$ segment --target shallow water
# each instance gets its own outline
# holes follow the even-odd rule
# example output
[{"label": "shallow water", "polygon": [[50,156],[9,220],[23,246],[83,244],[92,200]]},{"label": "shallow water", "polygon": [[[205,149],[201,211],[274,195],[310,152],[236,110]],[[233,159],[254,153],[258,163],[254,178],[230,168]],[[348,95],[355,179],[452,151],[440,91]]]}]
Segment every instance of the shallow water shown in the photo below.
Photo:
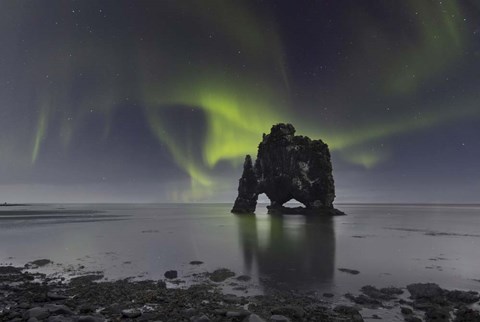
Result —
[{"label": "shallow water", "polygon": [[[0,262],[21,265],[34,259],[47,258],[64,265],[50,267],[51,271],[82,265],[88,270],[103,270],[108,278],[137,277],[161,280],[165,271],[171,269],[178,270],[180,277],[224,267],[230,268],[238,274],[246,274],[253,277],[251,284],[261,292],[266,286],[304,289],[342,294],[348,291],[357,291],[362,285],[371,284],[377,286],[402,286],[414,282],[435,282],[446,288],[480,290],[480,252],[480,206],[364,205],[338,205],[348,216],[329,218],[320,218],[297,216],[268,216],[264,205],[259,205],[257,216],[237,216],[230,214],[230,204],[152,204],[140,205],[108,204],[83,205],[38,205],[14,207],[0,207]],[[357,276],[342,272],[338,268],[354,269],[360,271]],[[194,260],[204,261],[203,265],[193,266],[188,263]]]}]

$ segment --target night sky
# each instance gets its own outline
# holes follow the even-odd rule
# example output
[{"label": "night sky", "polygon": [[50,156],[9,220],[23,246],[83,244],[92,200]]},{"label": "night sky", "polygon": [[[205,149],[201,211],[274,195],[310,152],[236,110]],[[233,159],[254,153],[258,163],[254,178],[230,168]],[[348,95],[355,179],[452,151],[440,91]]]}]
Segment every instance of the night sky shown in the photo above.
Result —
[{"label": "night sky", "polygon": [[0,0],[0,202],[229,202],[234,200],[245,153],[255,154],[263,133],[277,122],[291,122],[300,134],[325,140],[332,152],[338,202],[405,202],[480,203],[480,0],[342,1],[235,1],[231,0],[163,1],[34,1]]}]

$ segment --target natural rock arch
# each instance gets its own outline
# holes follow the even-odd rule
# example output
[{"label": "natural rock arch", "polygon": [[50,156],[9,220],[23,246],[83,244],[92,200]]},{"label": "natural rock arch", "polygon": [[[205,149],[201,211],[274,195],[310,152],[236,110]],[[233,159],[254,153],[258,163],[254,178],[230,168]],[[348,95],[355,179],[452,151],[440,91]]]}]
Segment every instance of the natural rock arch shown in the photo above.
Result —
[{"label": "natural rock arch", "polygon": [[[307,137],[295,135],[295,128],[290,124],[277,124],[272,127],[270,134],[263,134],[263,141],[259,144],[257,158],[254,165],[250,156],[246,155],[242,177],[239,181],[238,196],[231,212],[238,213],[251,213],[255,211],[259,193],[265,193],[270,200],[269,212],[296,213],[315,213],[344,214],[333,208],[335,193],[329,149],[327,145],[320,140],[312,140]],[[303,204],[306,208],[287,208],[282,205],[293,199]]]}]

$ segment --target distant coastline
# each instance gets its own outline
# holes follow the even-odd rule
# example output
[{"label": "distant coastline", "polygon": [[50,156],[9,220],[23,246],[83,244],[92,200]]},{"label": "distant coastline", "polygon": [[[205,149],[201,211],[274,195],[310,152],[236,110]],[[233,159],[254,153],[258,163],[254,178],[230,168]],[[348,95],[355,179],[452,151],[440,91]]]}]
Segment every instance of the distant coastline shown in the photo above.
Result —
[{"label": "distant coastline", "polygon": [[14,203],[9,203],[5,202],[1,204],[0,205],[2,207],[6,207],[21,206],[30,206],[30,204]]}]

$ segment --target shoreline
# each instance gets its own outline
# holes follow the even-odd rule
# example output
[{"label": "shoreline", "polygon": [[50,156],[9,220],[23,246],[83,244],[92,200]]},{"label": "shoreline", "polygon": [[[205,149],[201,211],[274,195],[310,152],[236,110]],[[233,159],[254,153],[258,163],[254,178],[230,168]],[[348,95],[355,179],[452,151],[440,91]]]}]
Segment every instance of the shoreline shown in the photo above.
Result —
[{"label": "shoreline", "polygon": [[383,319],[389,321],[480,321],[480,294],[474,291],[446,290],[433,283],[416,283],[400,288],[394,287],[378,288],[368,285],[340,296],[335,294],[272,289],[265,295],[227,294],[221,291],[225,283],[235,283],[239,290],[248,290],[249,276],[239,276],[225,268],[196,275],[194,283],[186,287],[169,288],[168,285],[184,285],[185,281],[178,277],[176,271],[167,271],[163,280],[149,280],[137,281],[132,278],[105,281],[102,272],[77,276],[68,280],[64,277],[45,275],[34,270],[53,262],[46,259],[27,263],[24,267],[0,266],[0,321],[96,322],[105,321],[233,321],[250,322],[273,321],[364,321]]}]

